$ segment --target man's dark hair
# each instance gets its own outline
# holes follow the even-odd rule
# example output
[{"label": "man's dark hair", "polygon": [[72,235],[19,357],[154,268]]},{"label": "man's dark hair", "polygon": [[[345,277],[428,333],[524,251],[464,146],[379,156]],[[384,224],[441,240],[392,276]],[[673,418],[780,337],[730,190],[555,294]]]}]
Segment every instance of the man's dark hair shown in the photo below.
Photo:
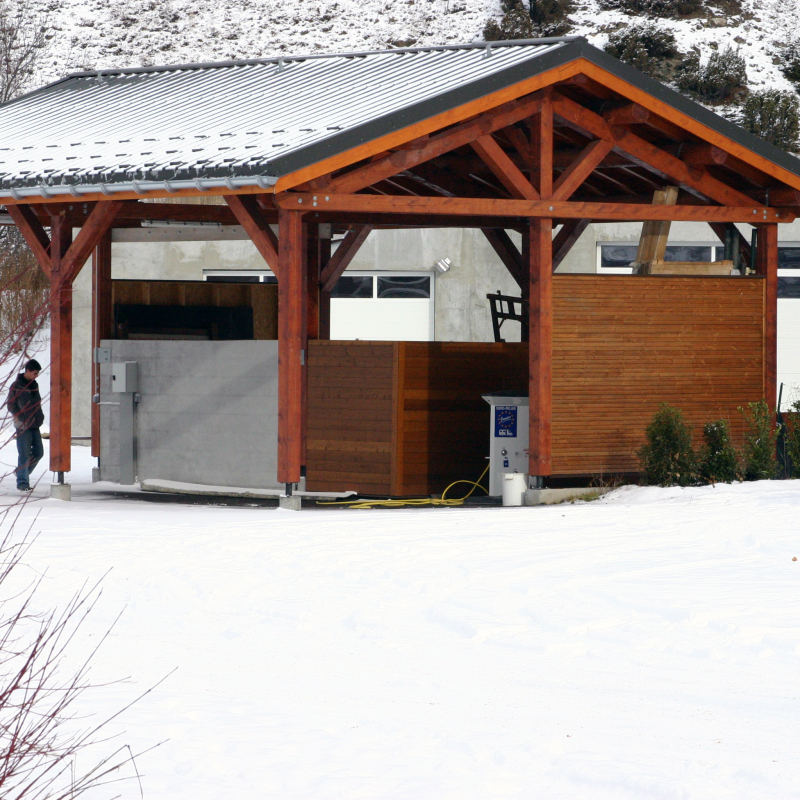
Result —
[{"label": "man's dark hair", "polygon": [[25,371],[37,371],[41,372],[42,368],[38,361],[34,359],[30,359],[25,365]]}]

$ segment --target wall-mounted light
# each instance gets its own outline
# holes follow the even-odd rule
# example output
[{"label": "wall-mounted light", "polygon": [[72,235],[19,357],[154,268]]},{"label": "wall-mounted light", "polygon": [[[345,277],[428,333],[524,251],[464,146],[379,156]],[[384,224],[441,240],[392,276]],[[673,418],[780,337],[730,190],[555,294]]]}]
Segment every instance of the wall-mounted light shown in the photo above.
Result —
[{"label": "wall-mounted light", "polygon": [[441,274],[445,273],[450,270],[452,261],[448,258],[443,258],[435,263],[434,268],[437,272]]}]

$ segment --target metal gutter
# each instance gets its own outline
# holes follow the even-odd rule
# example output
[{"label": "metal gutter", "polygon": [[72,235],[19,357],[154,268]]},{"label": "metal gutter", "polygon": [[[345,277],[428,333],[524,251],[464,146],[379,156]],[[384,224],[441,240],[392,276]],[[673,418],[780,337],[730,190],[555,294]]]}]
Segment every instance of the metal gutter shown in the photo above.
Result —
[{"label": "metal gutter", "polygon": [[186,189],[196,189],[200,191],[208,191],[219,188],[227,188],[232,191],[248,186],[257,186],[263,189],[269,189],[277,183],[278,178],[273,176],[258,176],[241,178],[198,178],[190,180],[166,180],[162,181],[134,180],[127,182],[94,184],[38,186],[7,189],[8,193],[17,201],[32,196],[41,196],[47,199],[67,195],[77,198],[90,194],[101,193],[108,196],[121,192],[134,192],[142,195],[155,191],[171,193]]}]

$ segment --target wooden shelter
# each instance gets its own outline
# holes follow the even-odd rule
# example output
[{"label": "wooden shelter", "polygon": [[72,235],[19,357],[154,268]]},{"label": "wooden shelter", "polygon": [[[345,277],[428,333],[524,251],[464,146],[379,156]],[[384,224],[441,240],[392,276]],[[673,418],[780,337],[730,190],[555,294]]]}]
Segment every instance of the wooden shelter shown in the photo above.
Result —
[{"label": "wooden shelter", "polygon": [[[800,162],[590,45],[579,37],[352,54],[80,73],[0,107],[0,201],[31,247],[52,285],[51,470],[62,475],[70,470],[71,344],[72,281],[93,255],[95,343],[111,336],[110,229],[140,225],[142,220],[199,221],[241,225],[278,279],[279,397],[279,481],[292,488],[309,462],[307,442],[308,406],[331,426],[331,408],[347,413],[336,393],[383,376],[389,384],[389,440],[397,442],[400,351],[372,352],[327,348],[331,290],[371,230],[382,227],[469,227],[481,229],[529,302],[529,330],[508,363],[521,364],[530,399],[530,473],[536,477],[630,467],[634,441],[617,446],[631,457],[603,463],[578,432],[575,416],[589,397],[602,398],[582,428],[591,430],[603,416],[635,414],[637,397],[614,397],[609,388],[621,357],[629,365],[664,346],[648,324],[653,314],[671,322],[676,346],[653,365],[638,367],[641,391],[697,400],[719,390],[725,407],[762,396],[775,406],[777,275],[777,224],[793,221],[800,204]],[[594,221],[705,222],[731,246],[742,277],[559,276],[552,273],[587,225]],[[388,481],[359,488],[401,493],[429,488],[437,481],[402,478],[390,443]],[[325,360],[333,382],[308,377],[310,355]],[[329,450],[334,460],[354,460],[345,435]],[[319,486],[342,480],[348,470],[320,469]],[[347,234],[334,254],[323,232],[331,226]],[[191,204],[194,197],[223,196],[226,206]],[[755,250],[735,225],[753,225]],[[668,186],[675,202],[652,202]],[[433,402],[431,393],[408,402]]]}]

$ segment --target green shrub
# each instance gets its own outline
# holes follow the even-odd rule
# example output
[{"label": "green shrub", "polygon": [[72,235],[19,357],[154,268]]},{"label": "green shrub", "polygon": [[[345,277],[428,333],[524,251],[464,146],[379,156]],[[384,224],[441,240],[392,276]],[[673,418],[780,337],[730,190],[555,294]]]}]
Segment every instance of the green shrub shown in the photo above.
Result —
[{"label": "green shrub", "polygon": [[721,419],[705,424],[703,431],[704,443],[700,452],[699,459],[698,476],[703,480],[709,483],[730,483],[738,478],[738,457],[730,439],[730,432],[727,420]]},{"label": "green shrub", "polygon": [[647,483],[664,486],[688,486],[696,481],[696,458],[692,447],[691,432],[681,411],[665,403],[660,406],[646,430],[647,442],[638,452],[643,477]]},{"label": "green shrub", "polygon": [[626,26],[610,35],[605,51],[614,57],[653,77],[660,78],[666,77],[665,60],[677,57],[679,53],[674,35],[670,32],[650,22]]},{"label": "green shrub", "polygon": [[751,481],[767,479],[773,479],[777,473],[777,465],[776,448],[777,432],[773,424],[772,415],[764,399],[748,403],[748,411],[740,406],[739,411],[743,414],[745,422],[744,467],[744,473],[745,479]]},{"label": "green shrub", "polygon": [[500,20],[490,19],[483,31],[485,41],[498,41],[518,39],[550,37],[563,35],[570,29],[571,24],[567,16],[572,7],[571,0],[532,0],[526,5],[520,0],[500,0],[503,16]]},{"label": "green shrub", "polygon": [[641,15],[656,18],[681,18],[700,14],[703,10],[703,0],[600,0],[600,7],[604,9],[621,11],[633,15]]},{"label": "green shrub", "polygon": [[800,42],[792,42],[781,48],[778,54],[779,67],[784,76],[792,82],[800,84]]},{"label": "green shrub", "polygon": [[786,452],[789,458],[790,476],[794,478],[800,478],[800,401],[796,401],[792,406],[789,413],[785,415],[785,434]]},{"label": "green shrub", "polygon": [[729,47],[724,50],[713,52],[706,64],[701,66],[699,56],[696,52],[691,53],[676,70],[676,84],[679,90],[709,104],[718,104],[727,102],[742,94],[747,81],[745,59],[736,51]]},{"label": "green shrub", "polygon": [[568,15],[572,8],[572,0],[530,0],[529,11],[536,37],[551,37],[564,35],[570,30],[571,24]]},{"label": "green shrub", "polygon": [[752,92],[745,101],[742,113],[742,127],[771,143],[786,150],[796,151],[798,147],[798,136],[800,132],[800,103],[796,94],[792,91],[784,91],[776,89],[768,89],[760,91]]}]

